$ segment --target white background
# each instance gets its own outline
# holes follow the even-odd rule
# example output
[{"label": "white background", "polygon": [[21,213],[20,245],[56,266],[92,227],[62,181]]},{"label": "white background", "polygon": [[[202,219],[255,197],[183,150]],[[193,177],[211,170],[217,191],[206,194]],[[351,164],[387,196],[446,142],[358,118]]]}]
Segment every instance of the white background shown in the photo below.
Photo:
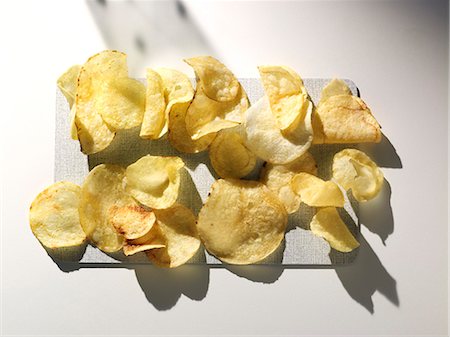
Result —
[{"label": "white background", "polygon": [[[147,335],[151,334],[206,335],[364,335],[448,335],[448,261],[447,250],[448,126],[447,105],[448,83],[448,4],[444,1],[260,2],[186,3],[188,26],[194,32],[191,37],[184,29],[178,33],[173,18],[153,10],[153,4],[138,2],[132,15],[112,4],[59,1],[7,1],[0,4],[1,167],[2,186],[1,263],[1,335]],[[144,66],[162,65],[188,70],[180,60],[194,52],[209,52],[219,57],[239,76],[257,76],[256,65],[270,63],[291,65],[304,77],[340,77],[352,79],[358,86],[389,140],[369,149],[383,169],[390,186],[380,197],[362,208],[362,248],[356,264],[344,268],[324,269],[234,268],[230,270],[187,267],[174,271],[158,270],[148,266],[133,268],[85,268],[69,272],[61,271],[31,234],[27,219],[29,205],[38,192],[53,182],[55,80],[69,65],[83,62],[88,56],[108,47],[121,49],[128,53],[132,75],[142,77]],[[157,36],[166,30],[176,34],[166,39]],[[138,50],[132,43],[140,39]],[[177,44],[177,34],[184,40]]]}]

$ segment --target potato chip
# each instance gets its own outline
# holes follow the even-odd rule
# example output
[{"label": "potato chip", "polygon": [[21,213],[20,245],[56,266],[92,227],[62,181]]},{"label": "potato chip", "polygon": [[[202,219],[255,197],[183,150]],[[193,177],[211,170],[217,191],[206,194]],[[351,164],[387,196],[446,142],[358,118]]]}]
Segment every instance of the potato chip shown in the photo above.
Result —
[{"label": "potato chip", "polygon": [[292,162],[284,165],[279,165],[268,163],[265,164],[261,172],[260,181],[266,185],[269,189],[277,195],[289,214],[295,213],[299,209],[301,201],[300,196],[293,191],[291,187],[291,180],[297,173],[306,172],[317,176],[317,164],[313,157],[309,152],[305,152],[303,155]]},{"label": "potato chip", "polygon": [[122,248],[124,241],[124,237],[116,231],[115,227],[110,223],[110,214],[115,208],[130,205],[136,205],[136,203],[123,189],[123,181],[125,169],[117,165],[105,164],[100,164],[91,171],[86,178],[81,188],[81,199],[79,211],[81,224],[86,234],[97,247],[106,252],[114,252]]},{"label": "potato chip", "polygon": [[335,78],[326,85],[322,90],[319,105],[325,102],[329,97],[339,95],[352,95],[352,93],[350,89],[344,81]]},{"label": "potato chip", "polygon": [[134,239],[130,240],[126,240],[126,241],[123,247],[123,251],[126,256],[130,256],[139,252],[143,252],[151,249],[162,248],[166,247],[165,239],[159,226],[155,220],[155,222],[149,231],[141,237]]},{"label": "potato chip", "polygon": [[384,176],[382,172],[374,162],[364,153],[355,149],[345,149],[334,155],[333,161],[333,178],[346,190],[351,189],[353,195],[357,201],[362,202],[370,200],[377,196],[381,189],[384,181]]},{"label": "potato chip", "polygon": [[232,264],[248,264],[255,263],[263,259],[275,251],[283,239],[287,223],[287,214],[282,204],[278,199],[266,186],[259,182],[233,179],[227,180],[220,179],[214,182],[211,188],[210,195],[200,211],[197,227],[202,241],[208,251],[224,262]]},{"label": "potato chip", "polygon": [[146,96],[145,109],[140,132],[140,137],[146,139],[158,139],[162,134],[163,128],[166,122],[165,109],[166,111],[166,101],[164,95],[164,85],[161,76],[155,71],[151,69],[146,69],[146,76],[147,83]]},{"label": "potato chip", "polygon": [[109,79],[127,77],[126,55],[120,52],[107,50],[93,56],[81,67],[78,80],[75,103],[76,107],[75,121],[82,152],[85,154],[91,154],[99,152],[107,147],[112,141],[115,135],[114,131],[106,124],[101,115],[100,111],[105,109],[100,106],[105,103],[102,99],[102,88]]},{"label": "potato chip", "polygon": [[256,164],[257,157],[244,145],[244,140],[239,130],[236,130],[236,128],[221,130],[212,143],[209,152],[210,161],[214,169],[221,178],[240,178],[245,176],[253,170]]},{"label": "potato chip", "polygon": [[57,83],[58,88],[60,89],[69,104],[69,106],[71,109],[75,101],[77,84],[78,75],[80,71],[81,67],[80,65],[75,65],[70,68],[58,78]]},{"label": "potato chip", "polygon": [[243,88],[239,87],[237,95],[234,100],[226,102],[218,102],[208,97],[204,92],[203,87],[198,86],[193,100],[187,111],[185,119],[186,128],[192,139],[196,140],[206,135],[217,132],[223,129],[233,127],[241,123],[243,119],[243,115],[249,106],[249,102],[246,94]]},{"label": "potato chip", "polygon": [[165,68],[158,68],[157,71],[161,77],[163,82],[164,90],[164,95],[166,103],[165,116],[165,123],[159,136],[161,136],[167,133],[169,124],[169,116],[172,109],[174,109],[175,105],[191,102],[193,98],[194,94],[194,90],[191,83],[189,79],[186,75],[179,71],[173,69]]},{"label": "potato chip", "polygon": [[200,82],[206,96],[215,101],[220,102],[226,102],[233,101],[236,97],[240,88],[239,82],[230,70],[218,60],[210,56],[200,56],[187,59],[184,61],[194,69],[198,83]]},{"label": "potato chip", "polygon": [[75,120],[76,120],[76,105],[73,105],[70,111],[70,135],[71,139],[75,140],[79,140],[78,137],[78,132]]},{"label": "potato chip", "polygon": [[185,263],[194,256],[200,247],[200,239],[199,241],[196,225],[196,218],[190,209],[180,204],[175,204],[170,208],[162,210],[155,210],[158,225],[165,240],[166,247],[164,248],[150,250],[146,252],[149,259],[155,264],[159,266],[173,268],[177,267]]},{"label": "potato chip", "polygon": [[151,211],[147,210],[143,207],[138,205],[133,205],[117,206],[115,205],[110,208],[108,222],[114,226],[118,233],[122,234],[127,240],[137,239],[143,236],[150,231],[156,220],[155,214]]},{"label": "potato chip", "polygon": [[111,78],[106,79],[98,92],[98,96],[96,102],[96,108],[110,128],[114,130],[118,130],[129,129],[140,125],[143,119],[146,99],[146,90],[144,85],[139,81],[131,78],[125,77],[120,78],[113,75]]},{"label": "potato chip", "polygon": [[53,249],[58,248],[76,246],[81,244],[85,241],[86,236],[80,224],[78,209],[80,202],[80,186],[63,180],[50,186],[43,191],[35,198],[30,207],[29,220],[31,229],[36,238],[46,247]]},{"label": "potato chip", "polygon": [[309,104],[308,99],[308,95],[300,77],[293,69],[285,66],[262,66],[258,67],[265,92],[269,100],[272,113],[276,120],[277,126],[283,131],[295,126],[305,118]]},{"label": "potato chip", "polygon": [[178,103],[172,106],[169,115],[169,127],[168,138],[172,146],[179,151],[187,153],[197,153],[206,150],[212,142],[216,136],[216,133],[211,133],[197,139],[193,140],[187,130],[185,120],[187,110],[191,102],[185,103]]},{"label": "potato chip", "polygon": [[178,157],[167,157],[146,155],[127,167],[125,174],[126,178],[126,191],[138,201],[142,204],[151,208],[162,209],[172,206],[176,201],[178,196],[180,183],[180,174],[179,170],[184,167],[183,161]]},{"label": "potato chip", "polygon": [[381,142],[381,131],[378,123],[373,116],[370,110],[360,98],[349,95],[336,95],[330,97],[324,102],[318,106],[313,115],[312,123],[314,131],[314,143],[324,143],[328,144],[339,143],[350,143],[377,142]]},{"label": "potato chip", "polygon": [[338,185],[331,181],[325,181],[311,174],[302,172],[295,175],[291,181],[291,186],[293,191],[300,196],[301,201],[309,206],[316,207],[325,207],[329,206],[340,207],[344,207],[344,196]]},{"label": "potato chip", "polygon": [[285,134],[277,127],[275,118],[271,112],[268,98],[264,96],[248,109],[245,114],[245,145],[254,153],[259,157],[268,162],[275,164],[285,164],[293,161],[301,156],[307,151],[311,144],[313,137],[311,122],[312,103],[309,104],[307,113],[303,121],[289,134]]},{"label": "potato chip", "polygon": [[310,228],[313,234],[323,238],[327,241],[333,249],[342,252],[349,252],[360,246],[358,242],[341,219],[335,207],[327,207],[318,210],[318,211],[314,216],[310,224]]}]

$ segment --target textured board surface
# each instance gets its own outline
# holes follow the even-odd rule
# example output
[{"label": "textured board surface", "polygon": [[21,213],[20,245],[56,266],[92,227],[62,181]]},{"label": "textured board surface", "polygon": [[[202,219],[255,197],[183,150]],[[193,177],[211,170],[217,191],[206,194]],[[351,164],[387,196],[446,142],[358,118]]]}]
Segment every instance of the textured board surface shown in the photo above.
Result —
[{"label": "textured board surface", "polygon": [[[206,198],[212,183],[216,177],[210,165],[207,152],[192,155],[181,153],[174,149],[166,139],[151,141],[140,139],[138,128],[119,132],[108,148],[97,154],[86,156],[80,152],[79,143],[70,138],[69,106],[61,92],[57,88],[56,101],[55,160],[55,181],[66,180],[81,184],[90,170],[100,163],[110,163],[127,166],[146,154],[159,155],[176,155],[181,157],[186,164],[187,173],[182,177],[181,185],[183,188],[178,201],[190,207],[197,214]],[[350,253],[341,253],[334,250],[322,239],[313,235],[308,229],[313,211],[303,205],[298,212],[289,216],[288,230],[284,241],[276,251],[264,260],[260,264],[301,265],[320,265],[324,266],[350,263],[356,256],[358,249]],[[57,259],[68,261],[77,261],[88,264],[97,263],[105,264],[130,263],[150,263],[143,252],[127,257],[122,253],[106,254],[88,244],[81,249],[70,249],[52,252]],[[320,177],[330,179],[330,163],[335,152],[350,146],[340,145],[315,145],[310,150],[318,163]],[[357,218],[357,203],[346,199],[345,206],[340,215],[355,235],[359,234],[359,222]],[[239,79],[247,93],[251,103],[255,102],[264,94],[259,79]],[[304,83],[313,101],[317,104],[322,88],[330,79],[304,79]],[[188,263],[218,265],[222,263],[202,249]],[[345,80],[354,95],[358,95],[358,89],[352,81]],[[256,178],[263,162],[259,162],[258,166],[252,174]]]}]

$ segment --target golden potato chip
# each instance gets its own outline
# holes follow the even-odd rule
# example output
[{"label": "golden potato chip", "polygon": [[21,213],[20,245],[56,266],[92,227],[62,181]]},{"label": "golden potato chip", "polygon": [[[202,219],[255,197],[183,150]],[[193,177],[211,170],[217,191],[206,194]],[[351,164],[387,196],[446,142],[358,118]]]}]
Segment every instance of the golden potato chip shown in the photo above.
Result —
[{"label": "golden potato chip", "polygon": [[126,241],[123,247],[123,251],[126,256],[129,256],[141,252],[146,251],[151,249],[162,248],[166,247],[165,239],[159,226],[156,222],[154,224],[148,232],[141,237],[134,239],[130,240],[126,240]]},{"label": "golden potato chip", "polygon": [[57,83],[58,88],[60,89],[69,104],[69,106],[71,109],[75,100],[77,84],[78,75],[80,71],[81,67],[80,65],[75,65],[70,68],[58,78]]},{"label": "golden potato chip", "polygon": [[141,206],[132,204],[132,205],[119,206],[113,205],[109,212],[109,222],[114,226],[118,233],[122,234],[127,240],[137,239],[143,236],[150,231],[156,220],[155,214]]},{"label": "golden potato chip", "polygon": [[331,181],[324,181],[316,176],[303,172],[297,174],[292,178],[291,185],[293,191],[300,196],[301,201],[309,206],[318,207],[324,207],[329,206],[340,207],[344,207],[344,196],[338,185]]},{"label": "golden potato chip", "polygon": [[193,98],[194,94],[194,90],[191,83],[189,79],[186,75],[179,71],[173,69],[165,68],[160,68],[156,70],[160,75],[162,79],[164,88],[164,95],[166,103],[165,116],[165,123],[162,129],[160,136],[161,136],[167,133],[169,124],[169,116],[171,111],[175,105],[191,102]]},{"label": "golden potato chip", "polygon": [[377,196],[381,189],[384,181],[384,176],[382,172],[374,162],[364,153],[355,149],[345,149],[334,155],[333,161],[333,178],[346,190],[351,189],[352,193],[356,200],[362,202],[370,200]]},{"label": "golden potato chip", "polygon": [[257,157],[244,145],[244,141],[242,136],[236,128],[221,130],[212,143],[209,152],[210,161],[214,169],[221,178],[240,178],[245,176],[253,170],[256,164]]},{"label": "golden potato chip", "polygon": [[115,227],[110,223],[110,215],[114,208],[130,205],[136,205],[136,203],[123,189],[123,181],[125,169],[116,165],[106,164],[102,164],[95,167],[87,176],[81,188],[81,199],[79,211],[81,225],[86,234],[97,247],[106,252],[114,252],[122,248],[124,241],[124,237],[116,231]]},{"label": "golden potato chip", "polygon": [[99,152],[107,147],[112,141],[115,135],[114,131],[106,124],[101,115],[102,105],[106,104],[102,98],[102,88],[109,79],[127,77],[128,74],[126,62],[126,55],[120,52],[107,50],[93,56],[81,67],[78,79],[75,102],[76,108],[75,122],[82,151],[85,154],[91,154]]},{"label": "golden potato chip", "polygon": [[339,95],[352,95],[352,93],[350,89],[344,81],[335,78],[326,85],[322,90],[319,105],[325,102],[329,97]]},{"label": "golden potato chip", "polygon": [[349,95],[336,95],[330,97],[324,102],[318,106],[313,115],[312,123],[314,131],[314,144],[324,143],[328,144],[337,143],[348,143],[377,142],[381,142],[381,131],[378,123],[373,116],[370,110],[360,98]]},{"label": "golden potato chip", "polygon": [[163,128],[166,122],[165,109],[166,111],[166,101],[164,95],[164,85],[161,76],[155,71],[148,68],[146,71],[146,77],[147,83],[146,96],[145,109],[140,132],[140,137],[146,139],[159,139],[162,135]]},{"label": "golden potato chip", "polygon": [[329,243],[332,248],[341,252],[349,252],[360,246],[359,244],[340,217],[335,207],[327,207],[318,210],[318,211],[314,216],[310,224],[310,228],[313,234],[323,238]]},{"label": "golden potato chip", "polygon": [[146,90],[144,85],[140,81],[126,77],[119,78],[112,74],[111,78],[107,78],[101,87],[98,92],[98,97],[96,101],[96,109],[101,115],[103,119],[111,129],[116,130],[129,129],[140,125],[143,119],[146,99]]},{"label": "golden potato chip", "polygon": [[293,69],[285,66],[262,66],[258,67],[265,92],[269,100],[272,113],[276,120],[277,126],[282,130],[287,130],[292,126],[294,127],[305,118],[307,110],[309,104],[308,99],[308,95],[300,77]]},{"label": "golden potato chip", "polygon": [[196,218],[190,209],[180,204],[176,204],[169,208],[161,210],[155,210],[158,225],[166,247],[164,248],[150,250],[146,252],[148,258],[156,265],[163,267],[175,268],[185,263],[194,256],[200,246],[200,242],[196,227]]},{"label": "golden potato chip", "polygon": [[233,179],[227,180],[220,179],[214,182],[211,188],[210,195],[200,211],[197,227],[202,241],[208,251],[224,262],[232,264],[249,264],[258,262],[272,253],[279,245],[283,239],[287,223],[287,214],[282,204],[278,199],[266,186],[259,182]]},{"label": "golden potato chip", "polygon": [[233,101],[221,102],[215,101],[207,96],[204,92],[204,88],[198,85],[194,98],[187,111],[185,119],[186,128],[192,139],[196,140],[206,135],[217,132],[223,129],[233,127],[241,123],[243,119],[243,115],[249,106],[249,102],[246,94],[243,88],[239,86],[238,93]]},{"label": "golden potato chip", "polygon": [[301,201],[300,196],[293,191],[291,187],[291,180],[297,173],[304,172],[317,175],[317,166],[313,156],[309,152],[305,152],[303,155],[292,162],[284,165],[278,165],[269,163],[265,163],[260,176],[260,181],[266,185],[269,189],[277,195],[289,214],[295,213],[299,209]]},{"label": "golden potato chip", "polygon": [[63,180],[50,186],[43,191],[35,198],[30,207],[29,220],[31,229],[36,238],[46,247],[54,249],[58,248],[76,246],[81,244],[85,241],[86,236],[80,224],[78,209],[80,202],[80,186]]},{"label": "golden potato chip", "polygon": [[230,70],[218,60],[210,56],[200,56],[187,59],[184,61],[194,69],[198,83],[200,81],[204,94],[211,99],[218,102],[226,102],[233,101],[238,94],[240,86],[239,82]]},{"label": "golden potato chip", "polygon": [[275,118],[271,112],[268,97],[264,96],[248,109],[245,113],[245,145],[260,158],[268,162],[276,164],[285,164],[293,161],[298,158],[306,152],[311,144],[313,137],[311,122],[312,103],[310,103],[304,120],[289,134],[285,134],[277,127]]},{"label": "golden potato chip", "polygon": [[75,140],[79,140],[78,137],[78,132],[75,120],[76,114],[76,105],[73,105],[70,111],[70,133],[71,139]]},{"label": "golden potato chip", "polygon": [[169,127],[168,138],[172,146],[179,151],[187,153],[197,153],[206,150],[212,142],[216,136],[216,133],[211,133],[197,139],[193,140],[187,130],[185,120],[187,110],[191,102],[179,103],[173,105],[169,114]]},{"label": "golden potato chip", "polygon": [[126,180],[126,191],[138,201],[142,204],[154,209],[163,209],[172,206],[176,201],[178,196],[180,183],[180,174],[179,170],[184,167],[183,161],[178,157],[167,157],[146,155],[127,167],[125,174]]}]

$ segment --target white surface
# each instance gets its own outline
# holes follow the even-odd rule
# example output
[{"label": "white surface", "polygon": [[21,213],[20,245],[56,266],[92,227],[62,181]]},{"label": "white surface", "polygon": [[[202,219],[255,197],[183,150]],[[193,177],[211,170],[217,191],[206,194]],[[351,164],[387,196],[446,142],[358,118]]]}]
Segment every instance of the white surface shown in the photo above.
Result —
[{"label": "white surface", "polygon": [[[106,47],[85,2],[9,2],[0,4],[1,66],[2,221],[1,228],[1,334],[6,335],[110,335],[159,334],[225,335],[238,334],[290,335],[337,334],[448,335],[447,180],[448,6],[445,1],[401,2],[260,2],[207,4],[191,3],[188,7],[209,44],[206,50],[212,50],[240,76],[256,76],[256,65],[263,63],[289,64],[305,77],[329,77],[334,75],[352,79],[358,84],[363,99],[369,104],[401,159],[403,169],[383,169],[392,191],[393,232],[383,245],[378,235],[363,226],[362,233],[371,248],[363,242],[359,259],[353,266],[342,269],[233,269],[183,269],[173,272],[140,266],[136,269],[84,269],[67,273],[61,271],[32,236],[27,223],[28,206],[37,193],[52,182],[55,78],[67,67]],[[365,211],[376,210],[378,217],[366,216],[366,222],[378,222],[378,231],[387,234],[390,230],[387,200],[377,199]],[[398,164],[391,150],[379,160]],[[158,62],[151,55],[159,54],[149,46],[148,66]],[[116,42],[105,38],[110,47]]]}]

